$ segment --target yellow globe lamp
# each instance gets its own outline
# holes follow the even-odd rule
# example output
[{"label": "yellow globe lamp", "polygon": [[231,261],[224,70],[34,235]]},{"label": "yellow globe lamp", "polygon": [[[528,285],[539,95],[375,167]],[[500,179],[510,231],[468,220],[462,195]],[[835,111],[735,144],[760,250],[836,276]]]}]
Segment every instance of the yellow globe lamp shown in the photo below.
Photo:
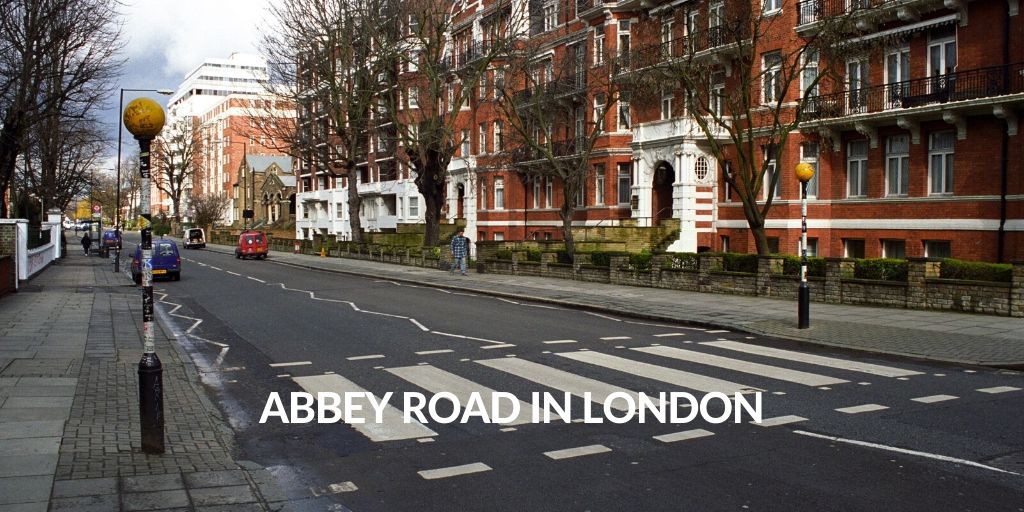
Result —
[{"label": "yellow globe lamp", "polygon": [[165,122],[165,115],[163,110],[157,102],[148,98],[137,98],[129,103],[124,109],[123,120],[125,127],[138,139],[150,139],[159,134]]},{"label": "yellow globe lamp", "polygon": [[798,180],[804,183],[810,181],[813,177],[815,172],[813,167],[810,163],[802,162],[797,164],[795,168],[795,174]]}]

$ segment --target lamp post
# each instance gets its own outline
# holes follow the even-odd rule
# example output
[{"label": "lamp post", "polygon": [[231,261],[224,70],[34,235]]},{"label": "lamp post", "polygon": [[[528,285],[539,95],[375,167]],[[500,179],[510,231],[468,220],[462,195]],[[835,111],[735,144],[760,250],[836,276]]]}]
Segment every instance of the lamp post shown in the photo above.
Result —
[{"label": "lamp post", "polygon": [[120,268],[121,234],[120,224],[121,198],[121,157],[123,126],[120,120],[123,118],[124,96],[124,92],[155,92],[162,95],[171,95],[174,91],[170,89],[148,89],[120,88],[118,124],[119,128],[117,153],[116,176],[116,203],[114,223],[115,232],[119,243],[115,249],[114,272],[119,272]]},{"label": "lamp post", "polygon": [[152,237],[150,206],[151,199],[150,182],[150,148],[152,139],[161,131],[165,121],[164,111],[156,102],[148,98],[139,98],[130,102],[122,117],[124,124],[140,143],[140,167],[141,183],[140,204],[144,221],[141,231],[141,255],[140,270],[142,275],[143,297],[143,331],[144,353],[139,363],[139,396],[142,449],[144,453],[164,453],[164,427],[162,393],[162,365],[155,351],[153,326]]},{"label": "lamp post", "polygon": [[801,185],[801,262],[800,281],[798,299],[798,328],[805,329],[809,327],[809,310],[810,294],[807,279],[807,184],[813,177],[815,173],[814,167],[806,162],[800,162],[795,168],[795,174]]}]

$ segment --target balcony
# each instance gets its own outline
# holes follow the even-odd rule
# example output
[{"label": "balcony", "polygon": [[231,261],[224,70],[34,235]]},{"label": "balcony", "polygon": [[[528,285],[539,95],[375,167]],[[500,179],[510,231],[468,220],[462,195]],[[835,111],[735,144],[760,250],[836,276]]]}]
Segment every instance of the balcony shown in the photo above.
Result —
[{"label": "balcony", "polygon": [[900,82],[823,95],[808,99],[803,114],[803,121],[820,121],[840,119],[844,123],[849,116],[887,113],[903,115],[910,109],[939,105],[947,108],[954,104],[1009,95],[1024,94],[1024,62],[1003,66],[997,66],[956,72],[943,75]]},{"label": "balcony", "polygon": [[[857,28],[862,30],[877,23],[897,19],[905,21],[913,21],[920,17],[921,13],[947,7],[953,4],[959,4],[954,0],[802,0],[797,3],[797,17],[796,28],[798,32],[812,31],[817,23],[827,18],[843,16],[850,16],[857,21]],[[869,14],[878,19],[872,20],[867,19]]]},{"label": "balcony", "polygon": [[[542,164],[547,161],[549,151],[542,149],[531,147],[522,147],[514,149],[510,152],[513,161],[518,165],[529,165]],[[549,146],[551,156],[557,159],[572,157],[579,154],[585,147],[585,141],[573,139],[561,141],[552,141]]]},{"label": "balcony", "polygon": [[514,96],[514,101],[519,108],[542,102],[557,100],[576,95],[585,93],[587,85],[586,74],[580,74],[563,78],[517,91]]},{"label": "balcony", "polygon": [[720,25],[706,29],[669,41],[637,48],[617,59],[615,72],[617,75],[668,64],[691,56],[695,59],[714,55],[718,52],[736,48],[740,42],[749,38],[749,29],[744,26],[732,27],[724,25]]},{"label": "balcony", "polygon": [[588,20],[602,14],[605,8],[615,6],[620,2],[612,0],[576,0],[576,9],[577,17],[583,20]]}]

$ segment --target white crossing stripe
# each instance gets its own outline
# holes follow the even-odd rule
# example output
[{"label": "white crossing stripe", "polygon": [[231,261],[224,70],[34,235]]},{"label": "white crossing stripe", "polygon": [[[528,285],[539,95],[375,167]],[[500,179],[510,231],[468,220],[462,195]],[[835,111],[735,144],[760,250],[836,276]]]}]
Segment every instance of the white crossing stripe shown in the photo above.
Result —
[{"label": "white crossing stripe", "polygon": [[348,360],[351,361],[363,360],[384,358],[385,356],[381,354],[374,354],[372,355],[354,356],[345,358]]},{"label": "white crossing stripe", "polygon": [[842,379],[806,372],[708,354],[694,351],[662,346],[632,348],[632,350],[640,352],[734,370],[739,372],[748,373],[809,386],[824,386],[849,382]]},{"label": "white crossing stripe", "polygon": [[312,365],[311,361],[298,361],[300,362],[296,362],[274,363],[268,365],[271,367],[286,367],[295,366]]},{"label": "white crossing stripe", "polygon": [[913,401],[924,403],[934,403],[944,401],[953,400],[958,398],[957,396],[940,394],[941,395],[936,395],[920,397],[911,399]]},{"label": "white crossing stripe", "polygon": [[758,391],[759,389],[742,384],[650,364],[597,352],[589,351],[585,352],[576,352],[560,353],[556,355],[582,362],[596,365],[685,388],[706,392],[720,392],[729,395],[737,392]]},{"label": "white crossing stripe", "polygon": [[482,346],[481,349],[498,349],[514,347],[516,345],[512,344],[501,344],[497,345],[492,345]]},{"label": "white crossing stripe", "polygon": [[[639,403],[638,394],[633,391],[572,373],[523,359],[515,358],[498,358],[500,359],[476,360],[479,364],[520,377],[527,380],[583,398],[585,393],[589,393],[593,402],[603,404],[609,395],[613,393],[627,393],[634,399],[634,403]],[[615,400],[609,406],[620,411],[627,411],[626,407],[621,400]]]},{"label": "white crossing stripe", "polygon": [[[364,403],[360,413],[366,421],[362,423],[352,423],[351,426],[374,442],[421,438],[435,436],[438,434],[412,418],[406,423],[402,412],[393,406],[387,404],[382,411],[382,423],[375,422],[374,412],[368,403]],[[337,374],[297,377],[292,379],[307,392],[315,395],[320,392],[332,392],[341,395],[345,393],[367,393],[367,391],[353,382]],[[338,407],[344,415],[344,399]],[[375,401],[379,402],[380,398],[374,395]]]},{"label": "white crossing stripe", "polygon": [[788,415],[771,418],[763,419],[760,423],[751,421],[750,423],[762,427],[771,427],[794,423],[798,422],[807,421],[807,418],[794,415]]},{"label": "white crossing stripe", "polygon": [[[485,409],[491,411],[493,395],[497,391],[433,366],[417,366],[388,368],[387,371],[411,383],[432,393],[449,392],[456,396],[464,408],[474,393],[481,395]],[[530,422],[530,416],[531,405],[519,400],[519,412],[517,417],[509,422],[500,423],[504,425],[518,425]],[[499,408],[497,412],[501,417],[506,417],[512,413],[511,404],[506,400],[498,401]]]},{"label": "white crossing stripe", "polygon": [[687,335],[683,333],[674,332],[672,333],[668,333],[658,334],[652,335],[655,337],[674,337],[683,336]]},{"label": "white crossing stripe", "polygon": [[653,439],[666,443],[676,442],[710,436],[714,435],[714,433],[710,431],[702,429],[696,429],[684,431],[661,435],[653,436]]},{"label": "white crossing stripe", "polygon": [[600,339],[605,341],[618,340],[628,340],[632,338],[629,336],[612,336],[610,337],[601,337]]},{"label": "white crossing stripe", "polygon": [[556,340],[542,341],[542,343],[547,344],[564,344],[575,343],[579,342],[577,340],[567,339],[564,339],[560,340]]},{"label": "white crossing stripe", "polygon": [[977,391],[990,394],[995,394],[1021,390],[1021,388],[1009,386],[998,386],[1000,387],[995,387],[978,389]]},{"label": "white crossing stripe", "polygon": [[558,460],[596,454],[610,452],[611,449],[603,445],[598,444],[545,452],[544,455],[554,460]]},{"label": "white crossing stripe", "polygon": [[883,405],[875,404],[866,404],[862,405],[834,409],[837,411],[849,414],[857,414],[867,412],[871,412],[875,411],[888,409],[888,407]]},{"label": "white crossing stripe", "polygon": [[922,375],[920,372],[893,367],[823,356],[732,341],[715,341],[700,343],[703,345],[730,350],[769,357],[789,360],[799,362],[888,377],[899,377],[913,375]]},{"label": "white crossing stripe", "polygon": [[464,465],[428,470],[424,470],[417,472],[421,477],[427,480],[437,479],[489,471],[493,469],[484,463],[478,462]]},{"label": "white crossing stripe", "polygon": [[429,355],[446,353],[450,353],[455,352],[451,349],[441,349],[437,350],[433,350],[419,351],[414,354],[421,355]]}]

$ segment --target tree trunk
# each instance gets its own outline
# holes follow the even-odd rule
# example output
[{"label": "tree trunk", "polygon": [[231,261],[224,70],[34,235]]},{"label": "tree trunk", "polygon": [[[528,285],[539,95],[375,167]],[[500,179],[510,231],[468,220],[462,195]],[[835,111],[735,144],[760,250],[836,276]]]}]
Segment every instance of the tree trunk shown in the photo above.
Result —
[{"label": "tree trunk", "polygon": [[347,187],[349,222],[352,235],[352,241],[359,243],[363,243],[363,236],[360,217],[361,201],[358,191],[358,181],[354,162],[347,163]]},{"label": "tree trunk", "polygon": [[419,173],[416,180],[419,192],[424,196],[425,203],[425,231],[424,246],[438,246],[440,238],[440,219],[445,197],[445,166],[441,154],[437,151],[429,151],[426,159],[425,166]]},{"label": "tree trunk", "polygon": [[765,229],[763,225],[755,225],[751,223],[750,227],[752,235],[753,235],[758,255],[769,255],[769,248]]},{"label": "tree trunk", "polygon": [[574,212],[573,210],[567,211],[563,209],[561,217],[562,217],[562,229],[565,246],[570,261],[573,261],[575,252],[574,241],[572,230],[572,220]]}]

